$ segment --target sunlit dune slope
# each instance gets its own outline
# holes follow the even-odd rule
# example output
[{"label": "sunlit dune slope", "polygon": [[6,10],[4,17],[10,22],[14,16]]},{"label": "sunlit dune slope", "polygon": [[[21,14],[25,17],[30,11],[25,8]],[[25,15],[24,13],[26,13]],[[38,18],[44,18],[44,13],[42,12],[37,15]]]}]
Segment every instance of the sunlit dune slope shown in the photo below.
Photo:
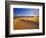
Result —
[{"label": "sunlit dune slope", "polygon": [[20,16],[20,18],[16,18],[16,20],[21,20],[28,21],[39,22],[39,17],[37,16],[33,16],[35,17],[25,17],[21,18]]}]

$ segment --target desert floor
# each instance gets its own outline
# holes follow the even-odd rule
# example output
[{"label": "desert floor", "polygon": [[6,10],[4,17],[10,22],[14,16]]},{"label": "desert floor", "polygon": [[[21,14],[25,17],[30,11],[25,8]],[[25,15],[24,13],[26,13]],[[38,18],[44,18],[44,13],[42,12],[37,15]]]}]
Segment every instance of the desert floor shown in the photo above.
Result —
[{"label": "desert floor", "polygon": [[39,27],[39,17],[38,16],[34,16],[32,17],[14,17],[14,22],[13,20],[14,26],[14,30],[17,29],[38,29]]}]

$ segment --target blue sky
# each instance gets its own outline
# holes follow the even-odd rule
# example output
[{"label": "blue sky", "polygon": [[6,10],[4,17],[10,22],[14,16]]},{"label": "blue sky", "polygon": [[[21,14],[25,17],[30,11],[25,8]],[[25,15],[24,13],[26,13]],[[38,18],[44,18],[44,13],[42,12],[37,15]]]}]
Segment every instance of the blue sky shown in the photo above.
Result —
[{"label": "blue sky", "polygon": [[14,16],[39,16],[39,9],[35,9],[29,8],[13,8],[13,12]]}]

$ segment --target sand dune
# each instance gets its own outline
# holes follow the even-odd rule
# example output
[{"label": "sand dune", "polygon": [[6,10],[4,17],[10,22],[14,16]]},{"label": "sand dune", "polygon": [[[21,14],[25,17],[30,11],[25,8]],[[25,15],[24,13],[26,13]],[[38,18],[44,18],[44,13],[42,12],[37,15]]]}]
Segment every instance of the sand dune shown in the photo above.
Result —
[{"label": "sand dune", "polygon": [[39,17],[37,16],[33,17],[14,17],[14,29],[38,29],[39,27]]}]

